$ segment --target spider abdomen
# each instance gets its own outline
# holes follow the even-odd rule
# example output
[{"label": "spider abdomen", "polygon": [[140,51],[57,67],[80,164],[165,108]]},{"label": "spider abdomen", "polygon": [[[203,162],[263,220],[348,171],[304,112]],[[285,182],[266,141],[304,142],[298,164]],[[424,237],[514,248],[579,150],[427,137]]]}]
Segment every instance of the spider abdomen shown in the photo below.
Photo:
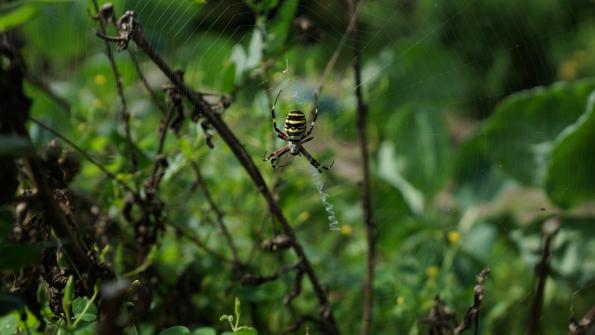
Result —
[{"label": "spider abdomen", "polygon": [[284,129],[290,142],[298,142],[303,139],[304,134],[306,130],[307,125],[306,118],[303,112],[298,110],[294,110],[289,113],[285,121],[285,125]]}]

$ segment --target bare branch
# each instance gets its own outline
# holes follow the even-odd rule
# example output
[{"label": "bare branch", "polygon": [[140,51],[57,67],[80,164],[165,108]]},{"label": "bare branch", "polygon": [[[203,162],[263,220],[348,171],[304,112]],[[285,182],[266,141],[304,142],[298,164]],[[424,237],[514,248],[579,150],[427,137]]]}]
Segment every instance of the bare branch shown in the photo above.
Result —
[{"label": "bare branch", "polygon": [[551,243],[553,238],[559,230],[560,225],[560,221],[556,216],[544,222],[543,229],[544,241],[541,260],[537,265],[535,269],[536,277],[536,284],[534,294],[529,313],[527,332],[528,335],[534,335],[539,333],[540,326],[539,323],[543,301],[545,286],[549,270],[548,262],[549,262]]},{"label": "bare branch", "polygon": [[[133,141],[132,142],[130,123],[130,115],[128,111],[121,76],[114,58],[111,46],[107,40],[104,40],[107,55],[115,78],[117,91],[120,101],[120,116],[123,121],[125,136],[127,142],[131,166],[131,172],[134,174],[137,170],[138,160]],[[106,15],[104,14],[110,6],[105,6],[100,9],[96,0],[92,0],[98,19],[100,31],[102,35],[106,35],[105,23]],[[113,17],[113,7],[111,7],[111,15],[106,17]]]},{"label": "bare branch", "polygon": [[474,298],[473,303],[467,310],[461,322],[454,330],[454,335],[460,334],[464,331],[473,328],[476,335],[478,331],[479,313],[480,307],[484,297],[485,283],[487,276],[491,271],[488,267],[480,272],[480,273],[477,277],[477,283],[474,289]]},{"label": "bare branch", "polygon": [[374,290],[373,286],[375,274],[376,252],[376,227],[373,217],[371,201],[371,192],[369,170],[369,155],[368,151],[367,132],[368,106],[364,100],[362,89],[361,60],[361,47],[358,33],[357,18],[357,11],[360,5],[360,0],[348,0],[349,10],[353,24],[352,31],[353,65],[355,77],[355,94],[357,102],[357,126],[359,138],[363,179],[360,185],[361,189],[361,198],[363,210],[363,222],[366,230],[368,251],[367,249],[367,275],[363,287],[364,296],[363,305],[363,312],[362,335],[369,335],[372,325],[373,301]]}]

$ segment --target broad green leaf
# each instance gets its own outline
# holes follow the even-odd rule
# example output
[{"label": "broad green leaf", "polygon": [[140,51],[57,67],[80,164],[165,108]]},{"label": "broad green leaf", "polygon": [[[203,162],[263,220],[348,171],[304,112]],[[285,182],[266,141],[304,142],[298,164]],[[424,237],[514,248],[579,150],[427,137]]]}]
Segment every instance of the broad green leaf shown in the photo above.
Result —
[{"label": "broad green leaf", "polygon": [[39,257],[40,252],[40,248],[36,246],[24,245],[8,244],[0,245],[0,269],[4,270],[11,269],[18,269],[24,266],[32,263],[36,261]]},{"label": "broad green leaf", "polygon": [[[408,105],[396,111],[394,116],[390,117],[386,124],[387,143],[382,146],[380,159],[381,176],[401,189],[410,204],[416,198],[414,208],[420,209],[424,201],[419,196],[431,197],[440,189],[446,180],[450,169],[450,164],[447,133],[444,122],[439,110],[426,105]],[[391,146],[394,151],[394,162],[388,162],[381,159],[390,157],[382,150],[390,150]],[[419,192],[417,196],[413,189]],[[400,177],[403,182],[398,182]],[[408,184],[412,187],[404,187]]]},{"label": "broad green leaf", "polygon": [[497,106],[494,114],[490,117],[485,126],[484,131],[488,151],[493,162],[511,176],[525,184],[532,185],[542,185],[545,177],[550,152],[554,141],[563,129],[576,121],[584,111],[584,106],[590,93],[595,89],[595,80],[585,80],[580,82],[570,83],[557,83],[548,87],[541,87],[521,92],[510,96]]},{"label": "broad green leaf", "polygon": [[186,327],[182,326],[172,326],[160,332],[158,335],[175,335],[190,334],[190,330]]},{"label": "broad green leaf", "polygon": [[212,328],[204,327],[202,327],[197,329],[192,332],[192,335],[217,335],[216,331]]},{"label": "broad green leaf", "polygon": [[242,326],[243,327],[239,327],[234,333],[234,335],[254,335],[258,334],[256,330],[254,328],[250,327]]},{"label": "broad green leaf", "polygon": [[18,316],[13,313],[11,314],[10,314],[0,318],[0,334],[16,334],[17,327],[18,323]]},{"label": "broad green leaf", "polygon": [[0,135],[0,156],[16,156],[18,157],[27,155],[34,152],[33,148],[28,140],[22,137],[16,136],[10,136]]},{"label": "broad green leaf", "polygon": [[18,310],[24,307],[25,307],[25,303],[18,296],[11,294],[0,294],[0,316],[3,316],[14,310]]},{"label": "broad green leaf", "polygon": [[32,5],[25,5],[16,9],[4,14],[0,14],[0,32],[5,31],[23,24],[33,18],[37,12],[36,8]]},{"label": "broad green leaf", "polygon": [[299,2],[299,0],[285,0],[282,4],[275,19],[270,24],[267,35],[267,52],[270,54],[275,54],[281,51],[287,40],[292,24],[293,19],[296,13]]},{"label": "broad green leaf", "polygon": [[96,315],[97,311],[95,305],[92,303],[83,316],[82,314],[84,309],[89,302],[89,299],[86,297],[79,297],[74,300],[72,305],[72,309],[75,319],[79,319],[79,318],[83,321],[92,321],[96,320]]},{"label": "broad green leaf", "polygon": [[565,129],[560,135],[552,151],[546,182],[546,190],[553,202],[562,207],[566,208],[595,199],[595,114],[594,110],[595,98],[595,92],[589,98],[585,112],[576,122]]}]

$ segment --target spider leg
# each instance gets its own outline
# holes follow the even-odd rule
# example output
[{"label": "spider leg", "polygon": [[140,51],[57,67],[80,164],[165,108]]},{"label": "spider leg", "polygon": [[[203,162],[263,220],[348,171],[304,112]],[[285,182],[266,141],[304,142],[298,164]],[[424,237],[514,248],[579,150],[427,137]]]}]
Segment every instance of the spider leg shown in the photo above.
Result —
[{"label": "spider leg", "polygon": [[310,128],[307,131],[304,136],[304,138],[306,138],[313,132],[316,120],[317,120],[318,112],[318,96],[316,92],[314,93],[315,97],[315,107],[313,116],[312,120],[310,124]]},{"label": "spider leg", "polygon": [[286,145],[281,148],[273,152],[267,156],[264,160],[265,161],[271,160],[271,165],[275,168],[276,166],[274,165],[276,160],[288,152],[289,152],[289,147],[290,146]]},{"label": "spider leg", "polygon": [[275,107],[278,99],[282,91],[281,89],[278,93],[272,106],[271,113],[272,111],[272,117],[273,127],[275,131],[278,135],[278,137],[282,139],[286,139],[287,137],[285,133],[280,130],[277,126],[275,111]]},{"label": "spider leg", "polygon": [[300,144],[303,144],[308,142],[314,139],[313,137],[308,137],[310,138],[306,138],[300,141]]},{"label": "spider leg", "polygon": [[300,145],[299,148],[300,153],[309,161],[312,166],[313,166],[321,173],[324,171],[328,170],[332,167],[332,163],[329,167],[321,165],[304,147]]},{"label": "spider leg", "polygon": [[271,159],[271,164],[273,168],[277,168],[280,166],[276,166],[276,161],[281,157],[289,152],[289,148],[288,146],[284,146],[284,147],[276,151],[269,156],[270,161]]}]

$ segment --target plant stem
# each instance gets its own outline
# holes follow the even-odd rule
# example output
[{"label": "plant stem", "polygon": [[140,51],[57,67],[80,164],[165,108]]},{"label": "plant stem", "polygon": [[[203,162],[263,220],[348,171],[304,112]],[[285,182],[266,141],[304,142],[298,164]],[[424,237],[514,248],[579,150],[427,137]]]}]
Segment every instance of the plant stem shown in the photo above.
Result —
[{"label": "plant stem", "polygon": [[361,183],[361,198],[363,210],[363,220],[366,231],[367,243],[367,273],[363,288],[364,292],[362,335],[369,335],[372,323],[373,301],[373,286],[375,270],[376,254],[376,229],[372,211],[369,170],[369,158],[367,138],[367,129],[368,107],[364,100],[362,89],[361,68],[361,49],[358,30],[356,11],[360,4],[359,0],[348,0],[349,12],[354,23],[352,30],[353,66],[355,78],[355,94],[357,102],[357,126],[361,156],[363,179]]},{"label": "plant stem", "polygon": [[[110,45],[108,41],[104,41],[107,56],[115,78],[117,91],[118,96],[120,100],[120,115],[124,124],[124,131],[129,153],[132,174],[136,173],[137,169],[138,160],[131,134],[130,121],[130,115],[128,111],[121,77]],[[100,32],[105,35],[106,31],[105,24],[101,18],[98,19]],[[97,0],[92,0],[96,13],[98,14],[100,10],[98,5]]]},{"label": "plant stem", "polygon": [[534,295],[530,306],[527,330],[527,335],[537,335],[540,331],[540,324],[539,324],[546,281],[548,276],[549,268],[548,264],[551,251],[551,242],[558,231],[560,226],[560,222],[558,218],[553,218],[546,221],[543,226],[544,241],[541,258],[535,269],[536,277],[536,282]]}]

